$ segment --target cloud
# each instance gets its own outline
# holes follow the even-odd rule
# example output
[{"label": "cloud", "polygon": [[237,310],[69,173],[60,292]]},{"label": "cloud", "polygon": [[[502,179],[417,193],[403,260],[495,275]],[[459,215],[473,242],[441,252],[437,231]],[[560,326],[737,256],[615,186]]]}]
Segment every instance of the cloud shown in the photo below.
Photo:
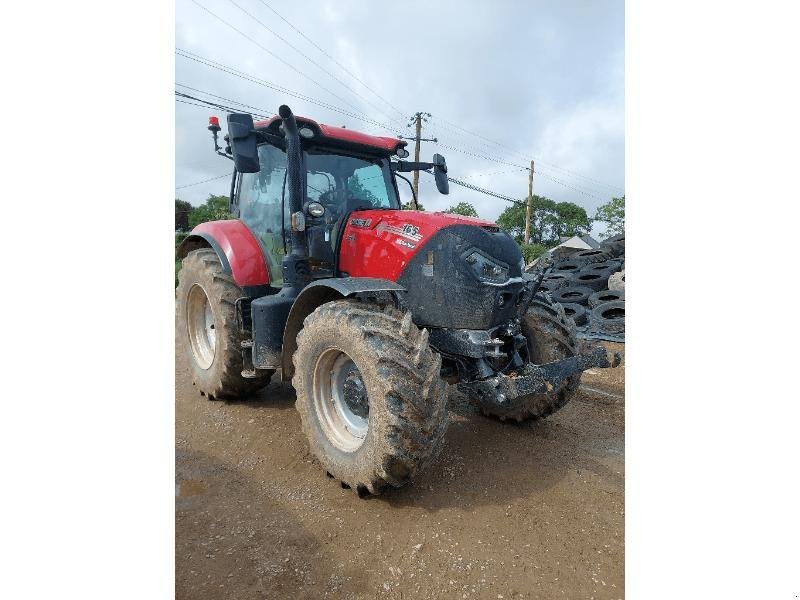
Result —
[{"label": "cloud", "polygon": [[[294,46],[295,50],[252,21],[227,0],[197,0],[258,43],[251,42],[187,0],[176,1],[176,45],[258,77],[381,122],[392,121],[392,128],[411,135],[404,122],[418,109],[434,114],[422,133],[461,151],[445,150],[432,143],[423,143],[423,159],[438,151],[445,155],[453,176],[474,176],[467,181],[519,199],[527,195],[527,174],[504,163],[527,165],[533,156],[570,172],[541,163],[542,176],[535,179],[535,193],[582,204],[590,214],[616,191],[599,183],[624,186],[624,105],[623,101],[624,11],[623,2],[507,2],[502,10],[492,3],[437,2],[373,3],[346,0],[313,4],[274,0],[264,0],[389,103],[384,103],[259,2],[241,5]],[[184,59],[176,58],[176,81],[273,112],[285,101],[299,114],[373,134],[392,135],[387,130]],[[176,186],[206,179],[230,170],[230,162],[214,155],[206,123],[211,110],[176,103]],[[473,203],[482,217],[496,218],[507,203],[451,184],[450,196],[438,195],[431,176],[420,174],[421,199],[427,208],[443,209],[462,201]],[[227,194],[230,182],[224,179],[178,191],[179,196],[197,204],[211,193]],[[369,104],[342,86],[337,78],[369,100]],[[399,182],[402,196],[409,197],[405,182]],[[300,51],[322,67],[312,65]]]}]

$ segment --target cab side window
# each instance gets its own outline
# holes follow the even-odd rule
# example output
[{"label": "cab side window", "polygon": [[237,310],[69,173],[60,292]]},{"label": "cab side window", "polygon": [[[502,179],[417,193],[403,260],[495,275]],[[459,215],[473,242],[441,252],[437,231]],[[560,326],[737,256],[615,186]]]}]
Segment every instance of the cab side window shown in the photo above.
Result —
[{"label": "cab side window", "polygon": [[282,285],[281,259],[285,252],[283,234],[289,227],[288,204],[284,209],[282,199],[286,169],[286,155],[281,149],[265,144],[259,147],[259,158],[262,169],[257,173],[245,173],[241,175],[237,192],[240,218],[253,233],[261,245],[267,260],[272,285]]}]

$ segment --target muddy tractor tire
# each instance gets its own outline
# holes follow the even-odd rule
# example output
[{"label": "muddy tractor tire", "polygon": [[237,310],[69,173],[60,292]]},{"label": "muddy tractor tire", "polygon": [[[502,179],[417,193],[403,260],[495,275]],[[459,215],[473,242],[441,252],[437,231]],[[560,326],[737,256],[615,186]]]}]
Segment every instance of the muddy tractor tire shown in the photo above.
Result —
[{"label": "muddy tractor tire", "polygon": [[[531,362],[541,364],[568,358],[576,354],[575,326],[573,320],[566,315],[563,307],[551,299],[548,294],[537,293],[523,321],[523,333],[528,341],[528,350]],[[580,384],[580,374],[569,378],[558,388],[544,394],[533,394],[527,397],[524,402],[516,408],[502,408],[496,404],[483,404],[479,403],[478,407],[484,415],[512,421],[537,420],[548,416],[560,409],[574,396]]]},{"label": "muddy tractor tire", "polygon": [[241,347],[241,337],[238,330],[234,302],[245,295],[230,276],[225,274],[219,259],[213,249],[203,248],[191,252],[185,257],[178,276],[179,284],[176,293],[177,334],[186,354],[193,382],[208,399],[239,398],[252,394],[269,383],[273,371],[260,371],[257,378],[242,378],[243,365]]},{"label": "muddy tractor tire", "polygon": [[403,313],[394,308],[346,300],[325,303],[307,317],[297,339],[297,349],[293,357],[295,372],[292,382],[297,394],[296,404],[311,451],[329,474],[360,495],[378,494],[386,487],[402,487],[438,455],[448,423],[447,400],[447,385],[440,377],[441,357],[429,347],[427,330],[421,330],[413,324],[410,313]]}]

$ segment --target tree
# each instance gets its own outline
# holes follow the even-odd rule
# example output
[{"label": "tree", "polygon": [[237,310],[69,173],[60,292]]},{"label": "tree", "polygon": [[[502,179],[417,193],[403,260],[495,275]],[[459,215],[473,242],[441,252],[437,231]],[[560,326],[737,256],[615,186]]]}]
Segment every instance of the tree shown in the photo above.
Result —
[{"label": "tree", "polygon": [[514,203],[507,207],[499,216],[496,221],[498,226],[506,231],[519,242],[522,240],[524,231],[525,217],[525,213],[526,209],[524,205]]},{"label": "tree", "polygon": [[189,225],[192,229],[199,224],[210,221],[230,219],[234,216],[228,211],[229,203],[229,198],[226,196],[220,196],[210,195],[204,204],[193,208],[189,214]]},{"label": "tree", "polygon": [[[548,198],[534,195],[532,199],[530,243],[551,247],[558,244],[562,236],[572,236],[578,234],[588,233],[591,227],[591,220],[586,213],[585,209],[571,202],[563,202],[557,203]],[[509,232],[520,244],[523,239],[527,198],[520,203],[516,203],[506,208],[497,219],[497,225]]]},{"label": "tree", "polygon": [[175,231],[183,231],[189,228],[189,215],[192,209],[191,203],[175,198]]},{"label": "tree", "polygon": [[547,252],[548,248],[541,244],[521,244],[521,251],[526,265]]},{"label": "tree", "polygon": [[597,210],[595,220],[605,223],[607,227],[606,237],[610,237],[624,233],[625,223],[625,196],[618,198],[614,198],[608,203],[600,206]]},{"label": "tree", "polygon": [[570,202],[560,202],[555,205],[556,218],[553,224],[553,234],[557,240],[563,237],[571,237],[577,235],[588,234],[591,229],[592,220],[588,216],[584,208]]},{"label": "tree", "polygon": [[[411,201],[404,203],[400,207],[404,210],[414,210],[413,205]],[[418,205],[418,210],[422,211],[426,211],[425,210],[424,206],[420,203]]]},{"label": "tree", "polygon": [[453,206],[452,206],[445,211],[444,212],[452,214],[456,214],[469,217],[477,217],[479,216],[476,210],[472,204],[465,202],[461,202]]}]

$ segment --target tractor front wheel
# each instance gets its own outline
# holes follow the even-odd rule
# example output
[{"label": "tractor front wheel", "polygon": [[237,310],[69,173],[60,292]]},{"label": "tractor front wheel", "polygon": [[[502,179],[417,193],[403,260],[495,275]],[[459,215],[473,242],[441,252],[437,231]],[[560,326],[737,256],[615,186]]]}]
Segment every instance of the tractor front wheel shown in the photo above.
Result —
[{"label": "tractor front wheel", "polygon": [[271,370],[262,372],[255,378],[242,378],[243,363],[241,349],[241,337],[238,330],[235,311],[235,301],[245,295],[232,278],[224,272],[219,259],[213,249],[203,248],[191,252],[183,259],[176,296],[177,334],[186,354],[193,382],[201,392],[210,398],[236,398],[246,396],[267,385],[272,374]]},{"label": "tractor front wheel", "polygon": [[[558,361],[576,355],[575,323],[571,317],[567,316],[562,305],[553,301],[548,293],[539,291],[534,298],[523,321],[523,333],[526,337],[530,361],[536,364],[541,364]],[[506,408],[493,403],[479,403],[479,408],[483,414],[506,420],[520,421],[541,419],[559,410],[572,398],[580,384],[581,375],[577,374],[567,379],[558,388],[542,394],[533,394],[527,397],[514,408]]]},{"label": "tractor front wheel", "polygon": [[410,313],[404,314],[394,308],[347,300],[340,300],[323,304],[307,317],[297,339],[297,349],[293,357],[295,372],[292,382],[297,394],[296,405],[312,452],[328,473],[361,494],[378,494],[386,486],[401,487],[438,455],[448,423],[446,383],[439,377],[441,358],[429,348],[427,330],[421,330],[412,323]]}]

